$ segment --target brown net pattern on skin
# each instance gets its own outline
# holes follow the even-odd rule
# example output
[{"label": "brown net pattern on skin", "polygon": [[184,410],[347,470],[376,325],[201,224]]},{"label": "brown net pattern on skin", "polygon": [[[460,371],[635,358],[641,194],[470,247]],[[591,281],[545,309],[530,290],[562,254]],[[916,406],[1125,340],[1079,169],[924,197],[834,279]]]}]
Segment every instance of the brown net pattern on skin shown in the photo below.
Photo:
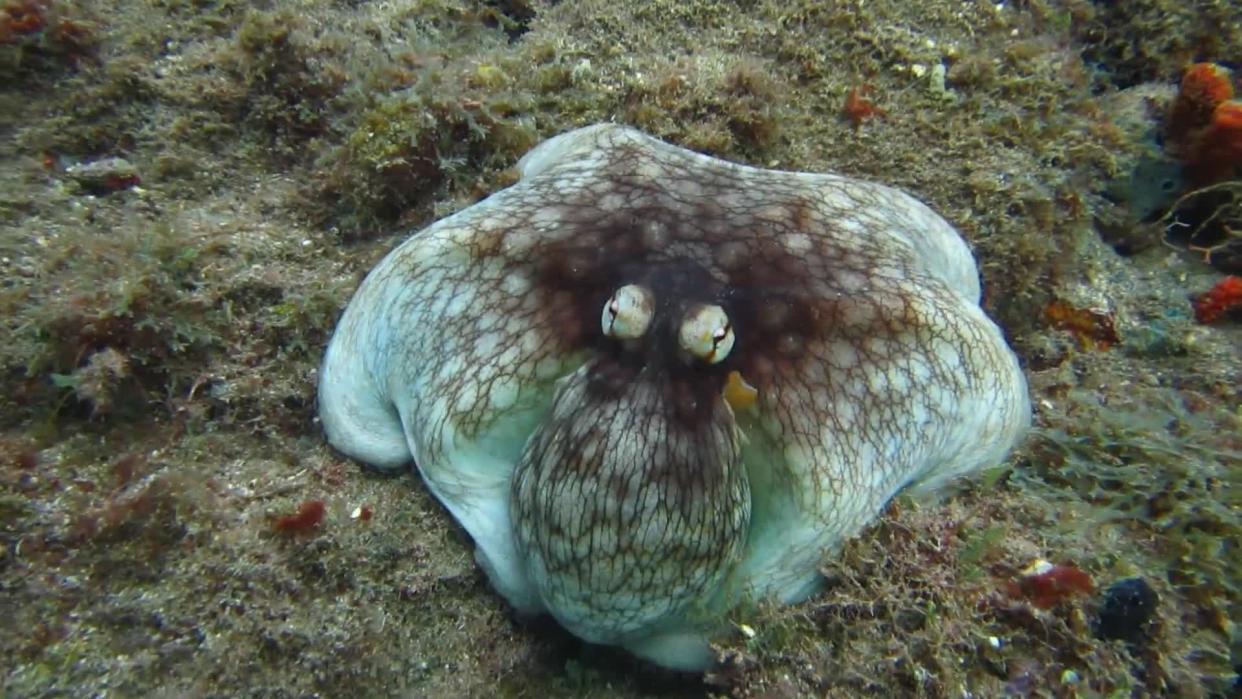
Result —
[{"label": "brown net pattern on skin", "polygon": [[749,489],[740,461],[740,438],[727,405],[719,401],[711,403],[712,416],[692,425],[678,416],[665,383],[647,371],[625,378],[613,400],[596,401],[588,398],[600,370],[589,364],[559,389],[549,418],[536,433],[515,473],[512,502],[519,549],[526,554],[546,602],[572,630],[593,641],[614,642],[670,614],[677,614],[715,589],[739,559],[749,520]]},{"label": "brown net pattern on skin", "polygon": [[[585,360],[584,376],[561,390],[526,455],[513,491],[519,543],[537,553],[565,603],[592,605],[618,634],[710,584],[737,556],[748,521],[745,471],[738,465],[738,428],[720,396],[728,371],[738,370],[760,393],[752,427],[793,457],[772,459],[788,471],[774,479],[791,485],[799,508],[827,528],[851,529],[875,507],[860,506],[908,475],[909,463],[943,435],[945,394],[1007,389],[999,368],[1010,361],[982,323],[960,311],[968,301],[927,269],[901,231],[917,236],[922,222],[893,190],[842,180],[808,180],[793,174],[745,169],[657,144],[604,141],[589,163],[561,163],[424,233],[420,244],[403,247],[372,289],[398,283],[401,289],[385,310],[396,327],[407,314],[435,330],[415,337],[390,334],[393,344],[380,353],[417,397],[406,420],[425,460],[434,463],[452,439],[469,439],[498,419],[494,388],[505,384],[550,397],[558,363],[570,368]],[[693,303],[716,303],[726,310],[738,339],[730,357],[712,367],[687,360],[676,348],[676,323]],[[646,284],[656,296],[655,320],[640,343],[618,343],[600,332],[600,309],[618,286]],[[667,529],[659,541],[640,541],[618,510],[626,502]],[[648,462],[624,464],[606,458],[620,439],[641,439]]]}]

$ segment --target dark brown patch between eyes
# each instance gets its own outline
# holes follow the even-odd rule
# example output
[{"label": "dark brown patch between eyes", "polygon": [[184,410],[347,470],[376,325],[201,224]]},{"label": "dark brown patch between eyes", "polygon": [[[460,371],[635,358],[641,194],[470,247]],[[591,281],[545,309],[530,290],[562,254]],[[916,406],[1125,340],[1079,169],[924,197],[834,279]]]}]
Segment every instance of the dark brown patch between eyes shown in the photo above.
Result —
[{"label": "dark brown patch between eyes", "polygon": [[[591,391],[604,398],[645,368],[659,372],[668,387],[667,402],[686,421],[706,420],[731,370],[739,370],[761,393],[776,376],[798,376],[798,366],[806,359],[805,342],[828,335],[832,302],[806,295],[811,270],[828,268],[815,248],[804,259],[792,255],[778,242],[777,235],[800,231],[819,238],[810,204],[796,197],[785,208],[789,218],[782,222],[751,220],[744,231],[710,190],[695,204],[678,201],[671,191],[613,181],[609,194],[643,194],[650,205],[606,213],[593,208],[590,202],[566,202],[564,206],[574,217],[563,225],[584,226],[584,235],[535,247],[536,259],[514,264],[524,272],[533,264],[532,280],[542,314],[536,323],[555,332],[558,354],[587,349],[599,360]],[[699,302],[722,305],[732,322],[737,341],[729,357],[716,366],[684,359],[677,345],[677,326],[687,308]],[[656,309],[652,327],[638,347],[627,347],[601,334],[600,313],[613,291],[627,283],[645,284],[655,293]],[[642,232],[656,224],[668,237],[658,248],[650,245]],[[711,259],[698,259],[670,248],[695,244]],[[720,183],[716,195],[723,195],[727,185]],[[486,245],[486,250],[499,250],[499,243]]]}]

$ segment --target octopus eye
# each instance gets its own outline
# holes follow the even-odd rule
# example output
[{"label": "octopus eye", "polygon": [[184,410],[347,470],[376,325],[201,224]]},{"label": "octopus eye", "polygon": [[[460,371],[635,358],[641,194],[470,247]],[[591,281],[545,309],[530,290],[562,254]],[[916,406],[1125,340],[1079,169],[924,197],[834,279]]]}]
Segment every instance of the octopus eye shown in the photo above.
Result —
[{"label": "octopus eye", "polygon": [[645,333],[651,322],[654,309],[654,297],[650,290],[640,285],[628,284],[617,289],[604,305],[601,321],[603,333],[609,337],[625,340],[639,338]]},{"label": "octopus eye", "polygon": [[688,353],[711,364],[718,363],[728,356],[735,342],[735,337],[729,318],[722,307],[715,305],[701,305],[691,308],[683,319],[679,329],[679,345]]}]

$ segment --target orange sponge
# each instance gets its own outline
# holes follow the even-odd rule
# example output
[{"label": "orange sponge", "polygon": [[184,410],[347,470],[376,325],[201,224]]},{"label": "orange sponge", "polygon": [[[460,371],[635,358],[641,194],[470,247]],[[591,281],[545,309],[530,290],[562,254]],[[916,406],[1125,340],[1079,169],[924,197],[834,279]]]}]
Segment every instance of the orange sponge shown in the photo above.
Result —
[{"label": "orange sponge", "polygon": [[1213,63],[1198,63],[1189,67],[1184,73],[1179,91],[1170,109],[1165,126],[1165,149],[1185,166],[1188,178],[1197,185],[1207,185],[1230,177],[1242,162],[1242,101],[1233,99],[1235,93],[1231,73],[1227,68]]}]

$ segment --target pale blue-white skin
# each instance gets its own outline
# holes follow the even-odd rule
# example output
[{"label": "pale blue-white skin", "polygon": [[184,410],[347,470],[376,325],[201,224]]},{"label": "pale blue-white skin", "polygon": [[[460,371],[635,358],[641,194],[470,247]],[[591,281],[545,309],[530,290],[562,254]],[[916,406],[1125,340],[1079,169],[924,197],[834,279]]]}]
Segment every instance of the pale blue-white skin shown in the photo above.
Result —
[{"label": "pale blue-white skin", "polygon": [[[618,645],[669,668],[700,669],[712,663],[709,640],[727,626],[727,613],[743,601],[798,602],[818,589],[820,561],[872,520],[903,487],[924,494],[1001,461],[1030,424],[1026,382],[1001,333],[979,308],[980,286],[972,253],[955,229],[924,205],[896,189],[834,175],[782,172],[741,166],[677,148],[620,125],[600,124],[551,138],[522,158],[520,182],[411,236],[371,271],[344,313],[324,359],[319,386],[320,414],[331,444],[352,457],[387,470],[414,463],[431,490],[474,539],[477,559],[495,588],[521,613],[549,612],[570,631],[591,642]],[[693,304],[718,304],[729,316],[737,343],[718,366],[688,355],[671,338]],[[620,341],[605,336],[600,315],[613,291],[631,282],[652,290],[656,314],[643,339]],[[755,405],[735,409],[722,395],[726,373],[735,370],[759,391]]]}]

